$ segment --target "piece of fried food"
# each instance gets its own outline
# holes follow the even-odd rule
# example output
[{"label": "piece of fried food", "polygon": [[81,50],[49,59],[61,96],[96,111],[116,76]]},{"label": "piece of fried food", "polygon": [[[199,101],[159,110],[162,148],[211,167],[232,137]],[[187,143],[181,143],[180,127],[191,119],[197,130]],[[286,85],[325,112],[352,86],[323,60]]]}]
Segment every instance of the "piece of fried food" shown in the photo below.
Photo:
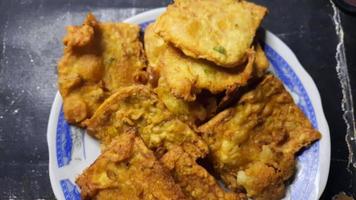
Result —
[{"label": "piece of fried food", "polygon": [[175,0],[174,4],[168,6],[167,11],[160,16],[156,22],[155,31],[167,41],[173,44],[184,52],[188,56],[195,58],[199,58],[206,59],[226,68],[235,68],[244,63],[248,57],[248,52],[255,36],[257,30],[267,12],[266,8],[246,1],[226,0]]},{"label": "piece of fried food", "polygon": [[103,103],[97,110],[91,119],[86,122],[88,133],[101,141],[105,145],[109,144],[113,138],[126,130],[135,129],[142,138],[146,145],[155,152],[158,157],[162,155],[168,150],[174,146],[180,146],[194,158],[203,157],[207,154],[208,149],[205,143],[189,126],[178,119],[175,115],[171,114],[150,88],[142,85],[136,85],[120,89]]},{"label": "piece of fried food", "polygon": [[170,200],[180,200],[187,199],[178,185],[176,185],[168,170],[165,169],[155,157],[152,151],[148,149],[140,138],[136,136],[134,132],[126,132],[115,138],[105,151],[98,157],[96,161],[79,176],[76,181],[81,190],[81,195],[82,199],[112,200],[151,200],[155,199]]},{"label": "piece of fried food", "polygon": [[248,62],[244,67],[237,69],[223,69],[204,61],[192,59],[185,56],[175,48],[169,48],[161,58],[161,66],[160,68],[161,76],[166,78],[168,86],[171,88],[171,92],[177,96],[189,101],[195,100],[197,94],[203,89],[208,90],[214,94],[226,91],[228,92],[245,85],[251,77],[254,67],[253,63],[255,57],[252,49],[249,54]]},{"label": "piece of fried food", "polygon": [[146,29],[144,37],[145,46],[145,50],[147,58],[149,65],[149,74],[155,79],[152,84],[155,89],[154,90],[157,94],[159,98],[166,106],[170,112],[176,115],[183,121],[190,125],[194,125],[204,121],[216,111],[216,107],[217,102],[216,98],[212,95],[205,95],[200,100],[199,97],[194,101],[189,102],[175,96],[171,92],[164,77],[160,77],[158,64],[159,58],[168,47],[165,41],[155,33],[153,32],[153,28],[154,24],[150,24]]},{"label": "piece of fried food", "polygon": [[82,122],[91,117],[94,112],[105,99],[121,87],[131,85],[144,78],[145,57],[143,51],[143,47],[139,39],[139,33],[140,29],[138,25],[122,23],[101,23],[97,21],[90,12],[82,26],[71,26],[67,27],[67,34],[64,38],[63,42],[65,46],[63,55],[58,64],[58,78],[59,90],[63,99],[64,103],[63,109],[66,120],[71,123],[83,126]]},{"label": "piece of fried food", "polygon": [[253,50],[249,50],[247,64],[241,68],[235,69],[227,69],[221,68],[212,63],[203,60],[199,60],[188,57],[183,54],[177,49],[166,43],[164,41],[160,36],[154,33],[153,30],[156,25],[149,25],[145,32],[145,49],[149,61],[149,65],[154,68],[154,70],[158,71],[160,77],[163,77],[174,95],[187,101],[194,101],[197,95],[201,90],[205,89],[215,94],[221,92],[234,90],[236,88],[245,85],[254,72],[254,66],[255,54]]},{"label": "piece of fried food", "polygon": [[[159,63],[159,59],[161,55],[163,55],[164,51],[168,48],[168,44],[165,42],[163,38],[162,38],[154,32],[154,29],[155,23],[152,23],[146,27],[146,30],[144,36],[145,50],[148,62],[149,62],[149,67],[153,68],[153,70],[158,72],[159,74],[159,66],[158,68]],[[269,62],[266,56],[264,51],[259,43],[260,42],[255,41],[253,45],[255,48],[256,54],[255,52],[254,72],[254,76],[257,77],[261,77],[265,74],[267,69],[269,66]]]},{"label": "piece of fried food", "polygon": [[168,87],[164,78],[160,78],[157,86],[154,90],[158,97],[165,105],[170,112],[178,117],[182,121],[188,124],[193,128],[197,125],[204,121],[213,114],[215,113],[216,109],[216,98],[213,96],[206,96],[198,97],[195,101],[189,102],[179,98],[175,97],[170,91],[169,87]]},{"label": "piece of fried food", "polygon": [[[159,61],[162,56],[167,49],[171,47],[158,35],[154,31],[155,22],[146,27],[144,38],[145,46],[145,50],[149,65],[149,68],[155,79],[159,79],[160,73]],[[183,113],[187,113],[186,111],[190,112],[188,116],[191,115],[196,116],[198,110],[194,109],[184,109],[193,107],[185,100],[172,96],[166,80],[164,84],[161,83],[157,84],[155,81],[153,85],[157,85],[158,89],[156,89],[157,93],[160,98],[166,105],[171,112],[180,114]],[[253,46],[255,47],[256,51],[255,56],[255,60],[253,64],[254,70],[253,68],[252,78],[256,79],[261,77],[265,74],[269,64],[268,60],[261,46],[258,42],[254,42]],[[234,101],[235,97],[239,91],[239,88],[230,87],[231,89],[227,90],[218,107],[222,108]],[[217,100],[215,97],[215,100],[211,101],[213,103],[208,103],[211,108],[214,102],[215,104],[214,109],[210,109],[210,114],[216,112],[216,106]],[[195,104],[199,103],[199,99],[191,102]],[[191,120],[196,120],[196,117],[190,117]],[[215,80],[216,84],[220,84],[220,81],[216,81]],[[252,72],[248,71],[246,74],[250,74]],[[165,79],[165,77],[161,77],[160,80]],[[202,106],[195,106],[195,108],[199,108]],[[229,76],[226,72],[224,75]],[[202,116],[198,118],[201,120]],[[244,86],[244,83],[240,84]],[[164,88],[160,88],[161,85]],[[185,108],[181,110],[180,108]],[[197,109],[201,111],[202,114],[201,109]],[[226,84],[225,87],[228,87]]]},{"label": "piece of fried food", "polygon": [[232,200],[247,199],[245,195],[232,192],[228,192],[221,188],[213,176],[208,173],[203,167],[198,164],[186,153],[180,148],[176,147],[167,152],[160,160],[162,164],[170,170],[171,170],[173,177],[180,186],[185,194],[192,197],[192,199],[201,200],[201,199],[208,200]]},{"label": "piece of fried food", "polygon": [[320,133],[314,129],[309,121],[295,103],[290,95],[285,89],[280,81],[272,75],[266,75],[256,88],[244,94],[235,106],[220,113],[208,122],[199,128],[210,149],[215,168],[228,186],[232,189],[243,189],[247,191],[248,196],[258,199],[268,200],[271,199],[279,199],[283,197],[285,193],[284,183],[293,175],[295,166],[294,159],[296,153],[302,148],[310,144],[321,137]]}]

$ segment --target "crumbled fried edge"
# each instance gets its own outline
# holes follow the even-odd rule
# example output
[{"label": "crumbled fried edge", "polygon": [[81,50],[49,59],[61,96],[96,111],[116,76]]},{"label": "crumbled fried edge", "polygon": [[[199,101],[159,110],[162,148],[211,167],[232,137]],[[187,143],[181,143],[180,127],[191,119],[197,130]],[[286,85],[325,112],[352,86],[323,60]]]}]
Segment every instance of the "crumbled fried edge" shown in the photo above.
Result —
[{"label": "crumbled fried edge", "polygon": [[193,159],[179,147],[176,147],[167,152],[160,160],[162,164],[170,170],[173,176],[176,181],[180,186],[185,194],[192,197],[192,199],[201,200],[201,199],[218,200],[224,199],[225,200],[240,200],[247,199],[245,194],[225,191],[217,182],[214,177],[207,172],[206,169],[201,166]]},{"label": "crumbled fried edge", "polygon": [[[187,199],[178,185],[177,186],[169,173],[160,163],[155,157],[152,151],[147,148],[139,137],[135,136],[135,131],[123,133],[123,134],[115,138],[109,146],[96,160],[92,165],[88,168],[76,179],[76,183],[81,189],[81,195],[82,199],[100,199],[109,197],[115,195],[123,196],[129,198],[142,198],[142,195],[148,196],[154,199],[180,200]],[[119,199],[125,199],[122,197]]]}]

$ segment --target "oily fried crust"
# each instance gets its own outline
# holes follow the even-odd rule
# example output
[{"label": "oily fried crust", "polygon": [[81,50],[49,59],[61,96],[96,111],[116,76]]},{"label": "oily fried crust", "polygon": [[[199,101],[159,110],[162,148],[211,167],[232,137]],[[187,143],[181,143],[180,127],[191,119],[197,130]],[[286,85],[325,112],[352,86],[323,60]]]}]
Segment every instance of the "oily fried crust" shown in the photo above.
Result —
[{"label": "oily fried crust", "polygon": [[260,43],[259,43],[256,38],[253,44],[253,45],[255,53],[255,57],[253,65],[253,72],[248,82],[245,86],[241,87],[236,87],[233,89],[227,90],[221,100],[219,101],[217,110],[220,111],[225,108],[229,107],[233,103],[235,103],[240,95],[243,94],[245,89],[259,81],[266,73],[267,70],[269,66],[269,62],[267,57]]},{"label": "oily fried crust", "polygon": [[153,102],[158,100],[154,96],[150,97],[151,95],[150,91],[147,87],[143,86],[128,86],[130,87],[125,87],[120,89],[119,91],[112,95],[103,102],[90,119],[86,121],[86,125],[88,130],[88,133],[102,141],[107,144],[109,144],[110,143],[112,138],[110,138],[110,141],[106,141],[101,135],[100,131],[99,126],[104,125],[105,122],[109,122],[108,118],[109,119],[115,110],[119,109],[119,103],[117,102],[125,101],[125,99],[128,99],[131,95],[134,96],[139,95],[143,97],[145,97],[149,99],[153,98]]},{"label": "oily fried crust", "polygon": [[156,159],[152,151],[147,148],[139,137],[135,136],[135,132],[127,132],[115,138],[105,151],[100,155],[98,159],[77,178],[76,183],[81,188],[81,199],[120,199],[124,200],[129,199],[151,199],[180,200],[187,199],[178,185],[177,186],[169,173]]},{"label": "oily fried crust", "polygon": [[162,164],[170,170],[175,180],[180,186],[185,194],[193,199],[199,200],[201,199],[218,200],[222,199],[227,200],[234,200],[247,199],[245,195],[232,192],[227,192],[222,188],[221,188],[212,175],[209,174],[203,167],[199,165],[186,153],[181,149],[181,148],[177,147],[172,149],[163,156],[160,160]]},{"label": "oily fried crust", "polygon": [[[157,84],[160,71],[160,68],[171,67],[171,62],[166,62],[168,66],[160,65],[159,60],[165,60],[164,53],[166,50],[172,47],[165,42],[159,35],[154,32],[155,23],[151,23],[146,29],[144,38],[145,42],[145,49],[149,64],[149,71],[153,74],[152,77],[156,77],[153,85],[158,88],[156,90],[160,98],[166,105],[171,112],[177,113],[177,109],[171,109],[173,106],[183,108],[187,107],[187,105],[183,106],[182,104],[190,104],[185,100],[179,98],[182,98],[181,92],[175,92],[174,88],[170,93],[170,88],[166,80],[163,88],[159,86],[163,84]],[[232,72],[231,76],[236,76],[235,80],[227,81],[225,81],[231,71],[220,69],[212,66],[215,64],[211,64],[211,69],[213,75],[209,79],[205,78],[207,83],[211,83],[212,87],[206,87],[209,88],[218,88],[217,94],[219,90],[227,89],[223,98],[219,103],[219,108],[224,107],[234,101],[239,91],[240,87],[245,84],[242,82],[233,86],[230,85],[235,82],[238,83],[237,75]],[[251,73],[250,79],[259,78],[265,73],[269,65],[266,55],[258,42],[253,43],[256,52],[253,66],[248,64],[248,67],[241,75],[245,74],[246,76]],[[189,91],[196,91],[193,95],[183,95],[188,99],[194,99],[198,91],[203,89],[191,84],[192,82],[196,83],[198,81],[188,81],[187,85],[181,85],[181,88],[187,89],[189,94]],[[189,80],[189,76],[194,77],[197,79],[204,79],[192,73],[186,73],[186,77],[181,77]],[[214,73],[218,76],[224,73],[224,77],[218,77],[223,80],[218,80],[213,78],[214,72],[222,71],[219,73]],[[179,64],[189,65],[188,61],[183,62],[185,57],[181,57]],[[173,77],[167,74],[168,78],[169,80]],[[209,67],[203,71],[209,72]],[[183,70],[181,69],[177,68],[178,73]],[[195,105],[198,99],[192,101]],[[196,64],[200,67],[204,69],[204,66]],[[192,110],[193,113],[188,114],[196,114],[195,110]],[[167,78],[167,77],[161,77],[160,80]],[[180,83],[178,83],[173,86],[180,85]],[[179,95],[173,95],[170,94],[175,93]],[[253,68],[253,72],[249,71]],[[192,70],[188,70],[186,71],[192,72]],[[177,99],[173,96],[178,96]],[[182,112],[179,110],[178,114]],[[197,88],[199,89],[191,89],[193,88]],[[196,106],[198,109],[200,106]],[[170,69],[166,69],[171,71]],[[199,117],[200,121],[201,117]]]},{"label": "oily fried crust", "polygon": [[158,157],[159,157],[173,146],[176,145],[182,146],[183,149],[193,157],[196,158],[205,156],[208,150],[205,143],[188,125],[181,121],[174,115],[170,113],[161,101],[159,101],[156,95],[149,87],[141,85],[136,85],[119,89],[116,93],[109,97],[97,110],[91,119],[86,122],[88,133],[100,140],[105,145],[109,144],[112,139],[126,130],[135,129],[142,138],[147,146],[155,152]]},{"label": "oily fried crust", "polygon": [[254,51],[250,51],[247,64],[242,68],[233,70],[223,69],[210,63],[200,60],[196,60],[185,56],[175,48],[169,47],[164,53],[160,60],[160,69],[161,76],[166,78],[168,86],[170,87],[173,94],[188,101],[192,101],[195,100],[196,96],[203,88],[215,94],[220,92],[232,90],[237,87],[245,85],[253,72],[254,55]]},{"label": "oily fried crust", "polygon": [[154,29],[155,23],[151,23],[146,27],[144,35],[144,47],[148,62],[149,66],[150,67],[154,70],[158,72],[159,68],[158,67],[159,63],[159,59],[160,57],[168,47],[168,45],[164,40],[164,39],[154,32]]},{"label": "oily fried crust", "polygon": [[[249,60],[244,70],[224,70],[211,63],[189,58],[183,55],[176,49],[167,44],[159,35],[154,32],[155,23],[151,23],[146,29],[144,38],[145,42],[145,49],[149,64],[150,71],[152,71],[155,77],[163,76],[161,78],[170,80],[171,84],[169,85],[166,84],[173,94],[179,98],[192,101],[196,98],[196,93],[203,89],[206,89],[215,93],[219,93],[225,91],[225,96],[220,104],[225,104],[234,98],[235,94],[239,91],[239,87],[243,86],[251,79],[261,77],[266,71],[269,65],[267,58],[262,48],[258,42],[254,42],[253,46],[255,50],[255,56],[252,56],[253,52],[251,52]],[[173,48],[172,53],[168,53],[166,57],[165,51]],[[157,81],[152,85],[157,85]],[[176,78],[178,80],[173,80],[172,78]],[[207,74],[200,73],[202,71]],[[170,75],[174,72],[174,76]]]},{"label": "oily fried crust", "polygon": [[167,41],[183,51],[185,55],[195,58],[206,59],[226,68],[233,68],[238,67],[245,62],[247,53],[253,41],[256,31],[267,12],[267,8],[245,1],[225,0],[221,1],[209,0],[179,0],[168,7],[166,12],[161,15],[156,22],[155,31]]},{"label": "oily fried crust", "polygon": [[[264,72],[266,68],[263,62],[255,63],[255,54],[254,50],[249,50],[247,63],[238,69],[224,69],[210,62],[199,60],[185,56],[177,49],[168,44],[158,35],[154,31],[155,24],[150,24],[145,31],[145,47],[150,67],[157,72],[158,72],[161,77],[166,80],[167,84],[171,91],[176,97],[181,98],[187,101],[194,101],[197,95],[201,90],[205,89],[215,94],[226,91],[227,95],[238,88],[245,85],[254,73],[260,73]],[[262,49],[258,47],[259,54],[259,60],[263,60],[260,57],[264,54]]]},{"label": "oily fried crust", "polygon": [[65,46],[63,55],[58,64],[58,78],[59,90],[64,102],[64,114],[67,121],[75,125],[83,126],[83,121],[91,117],[100,104],[111,94],[121,87],[137,83],[137,80],[142,80],[144,75],[143,69],[145,66],[145,57],[143,51],[143,47],[139,39],[139,26],[122,23],[101,23],[97,21],[90,12],[82,26],[71,26],[67,27],[67,33],[63,40]]},{"label": "oily fried crust", "polygon": [[267,70],[269,66],[269,62],[267,57],[265,53],[260,44],[261,43],[255,42],[255,45],[254,43],[256,53],[255,56],[254,68],[255,68],[254,72],[253,77],[258,78],[264,77],[262,76],[265,75]]},{"label": "oily fried crust", "polygon": [[187,101],[177,96],[172,93],[170,88],[165,79],[167,77],[160,77],[160,71],[159,62],[160,58],[169,47],[167,43],[159,36],[153,31],[155,23],[151,23],[153,24],[148,25],[145,31],[144,39],[145,43],[145,50],[149,65],[148,68],[149,73],[153,78],[151,85],[155,88],[154,90],[157,94],[160,100],[165,104],[169,111],[176,115],[183,121],[195,127],[195,124],[200,124],[213,114],[216,110],[217,99],[214,95],[207,92],[206,91],[207,95],[197,94],[197,98],[193,101]]},{"label": "oily fried crust", "polygon": [[153,24],[148,25],[145,31],[144,42],[145,40],[145,50],[149,66],[149,73],[154,79],[151,84],[155,87],[154,91],[156,92],[160,100],[165,104],[169,111],[176,115],[183,121],[191,125],[191,127],[195,127],[195,124],[205,121],[212,113],[215,113],[216,103],[216,98],[212,95],[208,97],[204,97],[205,102],[201,102],[199,98],[194,101],[187,101],[172,94],[170,87],[168,87],[167,82],[164,77],[160,77],[159,65],[159,61],[164,52],[169,48],[166,42],[159,36],[153,31],[155,23],[151,23]]},{"label": "oily fried crust", "polygon": [[171,93],[170,89],[167,84],[167,82],[164,77],[159,77],[159,68],[158,66],[160,57],[168,47],[165,41],[155,33],[153,31],[154,22],[146,27],[144,38],[145,44],[145,50],[149,66],[149,74],[156,77],[153,83],[150,83],[155,87],[154,91],[158,96],[161,101],[165,104],[168,110],[172,113],[176,115],[183,121],[191,125],[191,126],[195,126],[196,122],[204,121],[211,113],[198,101],[188,102],[182,99],[177,97]]},{"label": "oily fried crust", "polygon": [[230,188],[235,189],[242,188],[247,191],[248,196],[258,199],[277,199],[284,196],[285,192],[285,181],[289,179],[294,172],[294,158],[296,153],[316,140],[320,138],[320,133],[314,129],[301,110],[297,106],[288,92],[284,89],[283,85],[278,79],[271,75],[266,75],[260,83],[253,89],[242,96],[235,107],[226,110],[220,113],[208,122],[199,128],[211,151],[212,158],[215,167],[224,181]]},{"label": "oily fried crust", "polygon": [[198,123],[205,120],[213,111],[209,111],[209,109],[207,109],[198,101],[189,102],[182,99],[176,97],[171,93],[169,88],[167,86],[166,82],[164,78],[160,78],[157,86],[154,90],[158,97],[165,105],[170,112],[175,115],[184,122],[188,124],[192,127],[193,127]]},{"label": "oily fried crust", "polygon": [[254,84],[265,75],[267,70],[269,66],[269,62],[267,57],[265,53],[260,44],[261,43],[255,42],[253,45],[255,48],[256,53],[255,54],[254,68],[253,73],[250,79],[246,85],[242,88],[238,87],[232,90],[230,90],[226,91],[224,96],[219,102],[217,110],[219,111],[230,106],[235,102],[236,102],[238,98],[243,92],[244,89]]}]

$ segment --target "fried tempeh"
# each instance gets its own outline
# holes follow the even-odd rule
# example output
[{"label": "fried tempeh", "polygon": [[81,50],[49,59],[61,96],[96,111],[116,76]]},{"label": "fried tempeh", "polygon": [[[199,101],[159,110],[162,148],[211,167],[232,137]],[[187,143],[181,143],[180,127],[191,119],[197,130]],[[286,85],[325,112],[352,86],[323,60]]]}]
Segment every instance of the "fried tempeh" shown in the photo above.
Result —
[{"label": "fried tempeh", "polygon": [[90,120],[86,122],[88,133],[101,141],[105,145],[109,144],[113,138],[126,130],[135,129],[142,138],[146,145],[155,152],[158,157],[174,146],[180,146],[194,158],[202,157],[207,154],[208,149],[204,141],[186,124],[178,119],[175,115],[171,114],[150,88],[142,85],[137,85],[120,89],[103,103],[98,109]]},{"label": "fried tempeh", "polygon": [[166,200],[182,200],[187,199],[178,185],[177,186],[169,173],[160,163],[155,157],[152,151],[148,149],[140,138],[136,136],[134,132],[126,132],[114,138],[112,142],[104,152],[98,157],[96,161],[79,176],[76,181],[81,190],[81,196],[83,200],[87,199],[108,200],[151,200],[155,199]]},{"label": "fried tempeh", "polygon": [[321,137],[319,132],[313,128],[309,121],[300,109],[295,104],[291,96],[285,89],[280,81],[272,75],[266,75],[262,81],[253,89],[242,96],[235,107],[227,109],[219,114],[199,128],[210,149],[212,159],[215,168],[228,186],[232,189],[243,189],[247,191],[248,196],[258,199],[279,199],[283,197],[285,193],[285,187],[284,183],[293,175],[295,166],[295,154],[302,148],[307,146]]},{"label": "fried tempeh", "polygon": [[[155,23],[151,23],[146,29],[144,37],[145,45],[145,50],[150,68],[153,73],[162,83],[157,84],[155,81],[154,85],[158,88],[156,90],[160,98],[166,105],[171,112],[180,114],[184,113],[183,117],[188,117],[192,121],[197,119],[197,114],[200,113],[198,119],[202,121],[203,115],[203,110],[200,103],[199,94],[194,94],[191,98],[199,97],[190,103],[179,97],[174,97],[168,84],[167,83],[166,78],[171,79],[172,76],[167,73],[166,76],[159,78],[161,76],[160,69],[166,67],[171,68],[171,64],[168,64],[168,66],[160,65],[160,59],[165,60],[164,53],[168,48],[173,48],[168,44],[158,35],[154,31]],[[256,51],[253,66],[250,64],[246,70],[242,74],[238,75],[233,73],[229,74],[228,71],[220,70],[222,69],[212,67],[204,69],[204,66],[197,65],[205,71],[209,71],[207,69],[211,69],[212,73],[211,77],[195,75],[200,73],[193,73],[197,70],[190,70],[190,68],[186,67],[190,73],[186,73],[186,78],[184,76],[180,79],[188,79],[191,77],[195,77],[188,86],[189,89],[198,87],[196,79],[205,79],[205,82],[210,82],[212,86],[204,89],[208,89],[214,87],[219,89],[214,92],[224,91],[225,87],[225,94],[221,101],[218,101],[215,97],[215,105],[219,102],[219,107],[223,107],[232,101],[239,92],[239,87],[244,86],[249,79],[255,79],[264,75],[269,65],[267,58],[261,46],[257,41],[253,45]],[[188,61],[184,61],[184,57],[181,57],[181,61],[178,63],[184,63],[182,69],[189,65]],[[215,109],[208,109],[208,116],[216,111],[216,106]],[[181,70],[177,67],[177,73],[182,74],[183,70]],[[245,76],[249,77],[239,81],[239,77]],[[187,87],[187,85],[180,85],[181,88]],[[194,104],[196,109],[191,109]],[[230,76],[230,81],[226,79]],[[182,82],[177,81],[177,85]],[[186,95],[177,95],[181,97]],[[184,110],[178,109],[180,108],[184,108]],[[216,80],[219,78],[223,80]],[[216,76],[214,79],[214,73]]]},{"label": "fried tempeh", "polygon": [[58,78],[59,90],[64,102],[63,108],[66,120],[71,123],[82,126],[84,121],[92,116],[95,111],[103,101],[121,87],[134,84],[145,78],[143,70],[146,62],[143,50],[143,46],[139,40],[139,33],[140,29],[138,25],[122,23],[99,23],[91,13],[89,13],[82,26],[71,26],[67,27],[67,34],[63,40],[65,46],[63,55],[58,64]]},{"label": "fried tempeh", "polygon": [[248,52],[255,36],[257,30],[267,12],[266,8],[246,1],[226,0],[175,0],[173,4],[169,5],[166,12],[161,15],[156,22],[155,31],[166,40],[183,51],[185,55],[195,58],[206,59],[226,68],[234,68],[238,67],[246,61],[248,57]]},{"label": "fried tempeh", "polygon": [[188,101],[194,101],[197,95],[201,90],[205,89],[215,94],[221,92],[234,90],[235,89],[246,84],[254,72],[254,68],[255,52],[250,49],[247,63],[238,69],[227,69],[221,68],[212,63],[201,60],[194,59],[186,56],[177,49],[166,43],[162,43],[162,38],[153,32],[153,28],[157,25],[149,25],[145,33],[146,50],[150,65],[159,73],[159,75],[165,79],[172,93],[176,96]]}]

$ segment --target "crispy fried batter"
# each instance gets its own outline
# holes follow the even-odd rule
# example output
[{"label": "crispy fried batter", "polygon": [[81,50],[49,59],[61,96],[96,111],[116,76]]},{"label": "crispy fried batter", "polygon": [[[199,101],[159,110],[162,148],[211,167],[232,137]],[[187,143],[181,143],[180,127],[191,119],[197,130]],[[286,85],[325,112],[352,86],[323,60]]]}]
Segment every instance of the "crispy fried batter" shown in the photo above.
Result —
[{"label": "crispy fried batter", "polygon": [[185,194],[192,197],[192,199],[201,200],[234,200],[245,199],[245,194],[236,194],[238,193],[224,191],[218,184],[212,175],[209,174],[203,167],[199,165],[186,153],[181,149],[181,148],[177,147],[172,149],[163,156],[160,161],[166,167],[172,171],[173,176],[176,181],[180,186]]},{"label": "crispy fried batter", "polygon": [[156,160],[153,152],[148,149],[140,138],[135,136],[134,132],[121,133],[122,134],[114,139],[107,149],[100,155],[98,159],[77,178],[76,183],[81,189],[81,195],[82,199],[114,200],[152,200],[156,199],[165,200],[180,200],[187,199],[178,185],[176,185],[168,170],[161,166],[160,162]]},{"label": "crispy fried batter", "polygon": [[122,23],[99,23],[90,12],[82,26],[69,26],[67,29],[68,33],[64,38],[63,42],[65,46],[64,54],[58,64],[58,77],[59,89],[64,101],[64,113],[67,121],[74,124],[83,125],[83,121],[91,117],[94,112],[105,99],[120,87],[135,84],[137,79],[142,80],[143,71],[142,70],[145,66],[145,59],[141,42],[139,40],[139,26]]},{"label": "crispy fried batter", "polygon": [[142,137],[144,142],[150,149],[154,150],[157,156],[159,157],[173,146],[179,145],[194,158],[205,156],[208,150],[204,141],[186,124],[181,121],[174,115],[169,112],[162,102],[160,102],[155,94],[147,86],[137,85],[120,89],[103,103],[98,109],[90,120],[87,121],[87,125],[88,133],[100,140],[105,144],[109,144],[113,138],[126,130],[132,129],[136,129],[138,134]]},{"label": "crispy fried batter", "polygon": [[254,45],[256,53],[255,54],[254,71],[249,81],[244,88],[236,88],[236,89],[229,91],[226,92],[224,96],[219,102],[218,106],[217,111],[220,111],[230,106],[235,103],[236,103],[238,97],[242,94],[244,89],[245,88],[252,84],[265,75],[267,70],[269,66],[269,62],[266,56],[264,51],[261,46],[258,42],[255,42]]},{"label": "crispy fried batter", "polygon": [[258,199],[278,199],[284,196],[284,182],[291,177],[294,171],[294,157],[296,152],[316,140],[320,138],[320,133],[312,127],[309,121],[293,101],[292,97],[284,88],[282,84],[278,79],[271,75],[267,75],[257,87],[241,97],[237,105],[220,113],[208,122],[199,128],[203,133],[203,137],[208,144],[212,154],[214,165],[224,181],[233,189],[240,188],[244,188],[249,196]]},{"label": "crispy fried batter", "polygon": [[164,41],[162,37],[155,33],[154,30],[155,23],[151,23],[146,27],[144,35],[144,47],[147,58],[149,65],[149,67],[151,67],[156,71],[158,72],[159,68],[158,69],[159,60],[160,56],[165,52],[168,47],[168,44]]},{"label": "crispy fried batter", "polygon": [[237,69],[223,69],[204,61],[192,59],[185,56],[175,48],[169,48],[164,54],[161,60],[161,65],[160,69],[162,77],[165,77],[171,90],[176,96],[184,98],[186,100],[194,100],[196,96],[202,89],[206,89],[215,94],[220,92],[233,90],[238,87],[245,85],[250,78],[253,72],[254,53],[252,50],[249,54],[248,63],[243,68]]},{"label": "crispy fried batter", "polygon": [[167,41],[172,43],[190,57],[207,59],[217,64],[228,68],[237,67],[245,62],[250,47],[255,36],[256,31],[267,12],[266,8],[246,1],[226,0],[175,0],[174,4],[168,6],[167,11],[159,17],[156,23],[155,31]]},{"label": "crispy fried batter", "polygon": [[[159,76],[159,62],[160,58],[168,48],[171,48],[160,36],[154,33],[155,22],[146,27],[144,38],[145,44],[145,50],[149,64],[149,68],[154,72],[154,76]],[[187,104],[187,100],[182,100],[178,98],[173,97],[169,92],[169,87],[167,87],[167,83],[164,84],[158,84],[158,88],[161,85],[165,88],[161,88],[158,90],[163,90],[158,94],[160,98],[166,105],[171,112],[180,114],[185,111],[182,110],[178,112],[177,109],[180,108],[186,108],[187,105],[183,106],[183,104]],[[263,50],[258,42],[255,42],[253,45],[256,50],[255,57],[256,55],[255,61],[253,65],[254,69],[251,78],[257,78],[262,76],[265,74],[269,64],[268,60]],[[238,86],[228,88],[228,85],[224,85],[219,88],[224,88],[225,87],[229,89],[226,93],[224,97],[219,103],[219,107],[223,107],[232,101],[235,97],[239,90],[239,88],[235,88]],[[221,81],[211,80],[209,81],[217,85],[221,84]],[[196,114],[196,110],[192,110],[191,116],[192,115]],[[216,110],[216,108],[211,112],[209,113],[214,113]],[[176,109],[171,109],[174,104]],[[224,74],[226,77],[230,75],[226,73]],[[246,74],[252,73],[248,70]],[[160,78],[165,80],[165,77]],[[217,101],[215,97],[215,104]],[[194,101],[196,105],[197,100]],[[171,79],[171,76],[167,77]],[[166,104],[168,103],[172,106]],[[155,81],[155,85],[157,85]]]},{"label": "crispy fried batter", "polygon": [[183,121],[191,125],[194,125],[205,120],[216,111],[216,98],[212,95],[203,97],[207,101],[203,103],[199,98],[194,101],[189,102],[184,100],[180,98],[175,97],[171,92],[164,77],[159,78],[159,69],[158,64],[160,55],[167,49],[167,44],[163,39],[153,32],[153,28],[154,24],[150,24],[146,29],[144,37],[145,45],[145,50],[146,54],[149,64],[150,74],[155,73],[151,76],[157,76],[158,83],[154,82],[155,90],[159,98],[166,106],[171,113],[175,114]]},{"label": "crispy fried batter", "polygon": [[266,70],[267,70],[269,66],[269,62],[267,57],[266,56],[264,51],[261,46],[257,41],[255,45],[254,43],[256,53],[255,56],[254,68],[255,68],[253,77],[258,78],[259,78],[266,74]]},{"label": "crispy fried batter", "polygon": [[158,35],[153,32],[154,25],[150,25],[146,30],[145,35],[145,47],[150,66],[151,66],[167,81],[167,85],[171,88],[171,92],[176,96],[184,99],[188,101],[193,101],[196,99],[196,95],[203,89],[209,90],[210,92],[215,93],[223,92],[227,90],[233,90],[237,87],[245,85],[254,71],[254,51],[250,50],[248,54],[248,61],[243,68],[235,69],[224,69],[219,67],[212,63],[201,60],[193,59],[182,54],[179,50],[164,42]]},{"label": "crispy fried batter", "polygon": [[207,107],[204,107],[203,103],[199,101],[200,99],[195,100],[197,101],[189,102],[178,98],[173,95],[168,87],[163,77],[159,81],[158,86],[154,90],[160,100],[164,103],[167,108],[171,113],[176,115],[179,119],[193,127],[203,121],[209,116],[213,113],[215,113],[216,103],[216,99],[212,96],[207,98],[208,103]]}]

